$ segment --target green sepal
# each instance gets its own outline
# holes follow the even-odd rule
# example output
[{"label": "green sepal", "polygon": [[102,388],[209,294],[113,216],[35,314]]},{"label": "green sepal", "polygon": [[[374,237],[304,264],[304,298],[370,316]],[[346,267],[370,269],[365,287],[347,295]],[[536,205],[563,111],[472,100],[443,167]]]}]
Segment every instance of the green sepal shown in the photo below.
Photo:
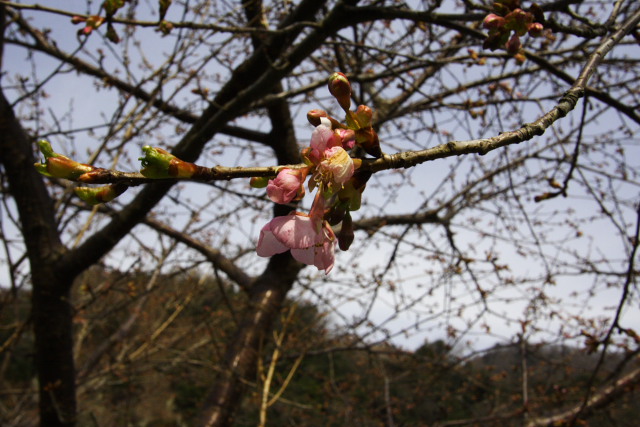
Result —
[{"label": "green sepal", "polygon": [[269,179],[269,177],[252,177],[250,180],[250,186],[253,188],[263,188],[267,187]]}]

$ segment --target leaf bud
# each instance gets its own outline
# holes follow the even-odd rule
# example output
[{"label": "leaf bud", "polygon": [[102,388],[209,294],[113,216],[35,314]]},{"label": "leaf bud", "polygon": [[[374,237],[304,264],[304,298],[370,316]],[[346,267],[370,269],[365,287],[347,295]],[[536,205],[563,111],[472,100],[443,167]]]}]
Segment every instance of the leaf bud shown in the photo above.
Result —
[{"label": "leaf bud", "polygon": [[74,189],[75,194],[81,199],[87,203],[93,205],[110,202],[124,192],[128,187],[122,184],[113,184],[108,186],[96,187],[78,187]]},{"label": "leaf bud", "polygon": [[175,156],[163,149],[146,145],[141,148],[146,156],[139,158],[144,168],[140,171],[145,177],[154,179],[167,178],[191,178],[197,172],[198,167],[192,163],[186,162],[179,159]]}]

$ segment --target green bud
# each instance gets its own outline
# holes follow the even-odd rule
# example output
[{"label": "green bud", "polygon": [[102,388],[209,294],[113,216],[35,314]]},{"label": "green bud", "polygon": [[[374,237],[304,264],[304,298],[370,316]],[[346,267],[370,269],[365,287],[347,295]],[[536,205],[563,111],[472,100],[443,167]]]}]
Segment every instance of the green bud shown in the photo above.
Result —
[{"label": "green bud", "polygon": [[50,157],[56,157],[60,155],[56,153],[55,153],[52,148],[51,144],[46,140],[39,140],[37,143],[39,149],[46,159]]},{"label": "green bud", "polygon": [[169,168],[171,161],[176,157],[165,150],[157,147],[153,147],[146,145],[141,148],[145,155],[144,157],[139,158],[143,167],[141,172],[145,177],[158,179],[159,178],[167,178],[171,177],[169,174]]},{"label": "green bud", "polygon": [[46,176],[72,180],[76,180],[80,176],[95,169],[94,167],[77,162],[67,157],[53,151],[51,144],[45,140],[41,140],[37,142],[37,144],[45,159],[42,163],[36,163],[34,166],[38,172]]},{"label": "green bud", "polygon": [[268,177],[252,177],[250,180],[250,186],[253,188],[263,188],[267,187],[269,179]]},{"label": "green bud", "polygon": [[125,185],[117,184],[100,187],[78,187],[74,189],[75,194],[81,199],[87,203],[93,205],[110,202],[124,192],[128,187]]}]

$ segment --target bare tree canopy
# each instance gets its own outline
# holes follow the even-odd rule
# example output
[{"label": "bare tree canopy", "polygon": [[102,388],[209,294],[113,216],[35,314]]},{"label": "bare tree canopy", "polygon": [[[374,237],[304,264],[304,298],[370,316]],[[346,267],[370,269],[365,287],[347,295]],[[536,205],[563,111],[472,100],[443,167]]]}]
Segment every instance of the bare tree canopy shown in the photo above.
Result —
[{"label": "bare tree canopy", "polygon": [[1,425],[269,425],[416,425],[571,425],[590,419],[628,422],[640,377],[640,301],[636,263],[640,232],[640,3],[634,0],[405,0],[206,0],[18,2],[0,0],[0,176],[1,180],[0,337]]}]

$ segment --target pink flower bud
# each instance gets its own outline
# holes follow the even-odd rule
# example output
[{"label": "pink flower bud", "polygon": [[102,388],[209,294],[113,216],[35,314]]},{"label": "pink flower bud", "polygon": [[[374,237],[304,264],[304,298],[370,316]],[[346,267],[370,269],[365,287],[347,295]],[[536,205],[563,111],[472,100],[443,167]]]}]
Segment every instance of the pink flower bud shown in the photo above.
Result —
[{"label": "pink flower bud", "polygon": [[349,150],[353,148],[355,144],[355,132],[351,129],[336,129],[334,132],[340,140],[342,146],[345,150]]},{"label": "pink flower bud", "polygon": [[516,34],[514,34],[505,45],[506,48],[508,53],[515,55],[519,51],[521,46],[521,42],[519,36]]},{"label": "pink flower bud", "polygon": [[307,170],[297,170],[286,168],[279,172],[275,179],[269,180],[266,191],[269,198],[275,203],[284,204],[291,202],[293,200],[298,200],[302,198],[305,192],[303,184],[306,177]]},{"label": "pink flower bud", "polygon": [[542,24],[538,22],[533,22],[535,23],[531,23],[528,27],[528,34],[533,37],[539,37],[543,35],[544,28],[543,24]]},{"label": "pink flower bud", "polygon": [[343,110],[348,111],[350,107],[351,101],[351,88],[350,83],[345,74],[339,72],[335,72],[330,76],[328,86],[330,92],[337,100]]},{"label": "pink flower bud", "polygon": [[492,13],[492,14],[487,15],[483,21],[483,26],[485,29],[489,29],[489,30],[502,27],[505,23],[505,19],[502,17]]}]

